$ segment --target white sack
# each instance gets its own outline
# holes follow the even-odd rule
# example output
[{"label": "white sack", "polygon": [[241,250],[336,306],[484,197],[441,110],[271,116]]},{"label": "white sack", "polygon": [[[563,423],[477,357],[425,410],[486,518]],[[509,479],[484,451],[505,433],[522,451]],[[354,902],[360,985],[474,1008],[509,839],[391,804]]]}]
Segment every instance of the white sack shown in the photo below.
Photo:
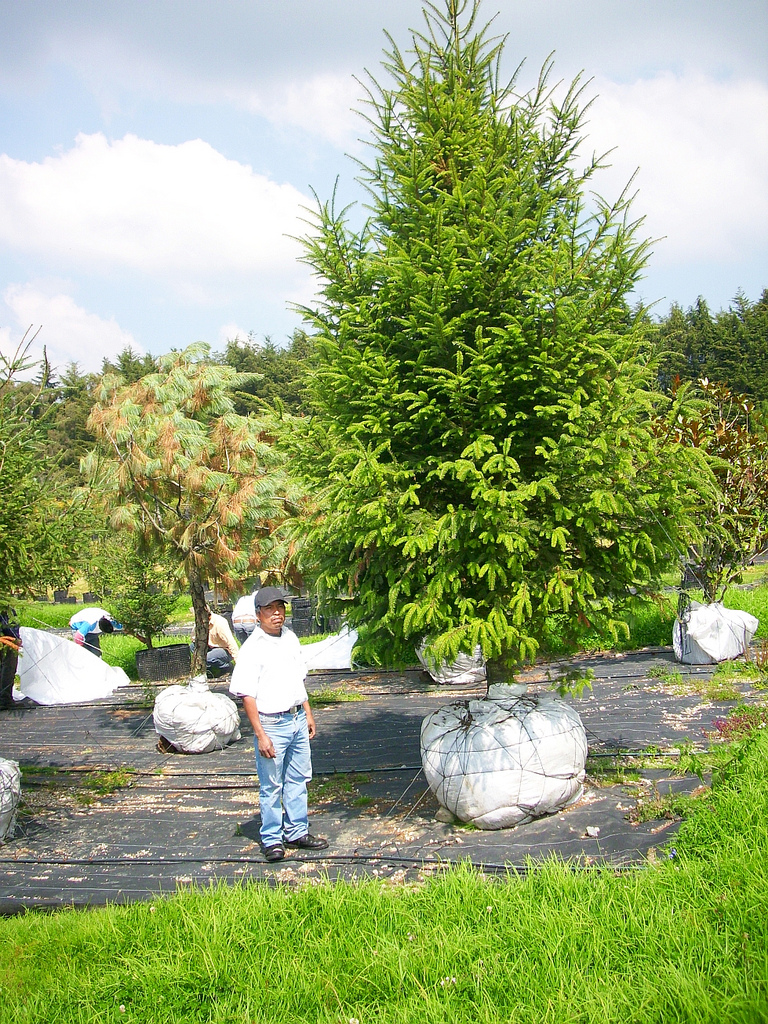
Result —
[{"label": "white sack", "polygon": [[222,749],[229,743],[240,739],[239,714],[236,704],[224,694],[212,693],[204,679],[194,679],[187,685],[172,685],[161,691],[155,701],[153,715],[155,730],[178,750],[183,753],[207,753],[217,749]]},{"label": "white sack", "polygon": [[443,662],[438,665],[433,658],[426,656],[426,640],[416,650],[417,657],[422,666],[436,683],[443,685],[469,685],[483,683],[486,678],[486,671],[485,662],[479,645],[475,648],[473,656],[460,652],[453,663]]},{"label": "white sack", "polygon": [[420,739],[422,762],[427,782],[441,805],[459,819],[483,829],[498,829],[519,825],[561,809],[581,796],[587,752],[586,734],[577,711],[553,694],[526,695],[523,687],[493,685],[487,699],[458,701],[438,709],[423,720]]},{"label": "white sack", "polygon": [[84,702],[107,697],[116,689],[130,684],[129,678],[121,668],[111,666],[68,638],[28,627],[21,627],[22,651],[18,661],[19,688],[21,694],[43,705],[54,705]]},{"label": "white sack", "polygon": [[673,628],[673,649],[678,661],[688,664],[711,664],[734,659],[744,654],[759,625],[759,619],[743,611],[727,609],[720,603],[704,605],[693,601],[690,606],[689,615],[683,623],[677,618]]},{"label": "white sack", "polygon": [[12,835],[15,822],[16,813],[21,795],[21,774],[17,762],[0,758],[0,841]]},{"label": "white sack", "polygon": [[302,654],[308,670],[339,670],[351,668],[352,651],[358,639],[358,634],[356,630],[349,630],[347,626],[343,626],[339,633],[335,635],[314,643],[302,645]]}]

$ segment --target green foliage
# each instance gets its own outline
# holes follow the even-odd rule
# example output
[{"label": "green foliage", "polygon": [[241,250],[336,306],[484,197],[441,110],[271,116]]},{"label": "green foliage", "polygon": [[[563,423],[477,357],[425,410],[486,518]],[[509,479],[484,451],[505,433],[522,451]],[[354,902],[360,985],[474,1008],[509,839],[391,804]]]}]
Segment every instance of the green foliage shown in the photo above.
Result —
[{"label": "green foliage", "polygon": [[567,641],[590,629],[614,638],[623,627],[618,614],[632,587],[643,595],[656,592],[664,562],[686,532],[689,482],[698,476],[689,457],[672,461],[668,444],[650,429],[661,398],[654,391],[645,347],[646,315],[626,303],[646,259],[647,247],[630,218],[627,194],[613,204],[588,196],[600,159],[576,167],[585,114],[578,80],[563,94],[550,86],[548,63],[534,92],[520,97],[496,75],[503,44],[477,27],[477,4],[448,2],[443,10],[427,4],[425,29],[406,56],[393,44],[384,64],[389,84],[372,82],[369,97],[375,159],[361,171],[370,193],[371,220],[357,232],[332,202],[320,206],[305,257],[321,282],[322,301],[302,311],[316,329],[317,365],[308,378],[314,416],[290,428],[295,458],[318,500],[297,531],[308,536],[305,565],[316,570],[322,596],[360,630],[359,656],[376,661],[411,661],[415,643],[426,636],[438,661],[481,645],[486,658],[510,661],[534,655],[555,615]]},{"label": "green foliage", "polygon": [[52,472],[53,467],[46,459],[46,429],[49,416],[45,406],[48,371],[47,362],[42,364],[40,381],[35,385],[19,384],[19,377],[35,365],[27,359],[28,346],[22,345],[11,358],[0,354],[0,486],[2,493],[0,504],[0,612],[6,611],[13,603],[13,597],[27,595],[46,585],[65,585],[72,579],[79,545],[79,511],[72,500],[72,494],[61,487]]},{"label": "green foliage", "polygon": [[135,383],[148,374],[158,371],[158,361],[149,354],[140,355],[134,352],[129,344],[119,353],[114,363],[107,358],[103,358],[101,376],[120,376],[125,384]]},{"label": "green foliage", "polygon": [[757,303],[751,303],[742,293],[738,294],[728,310],[712,315],[705,301],[701,297],[694,306],[685,311],[675,304],[667,316],[660,321],[658,332],[658,344],[661,355],[659,366],[659,379],[665,390],[671,390],[675,379],[690,381],[706,378],[724,385],[733,391],[743,393],[759,404],[768,403],[768,290],[764,290]]},{"label": "green foliage", "polygon": [[142,546],[136,536],[124,533],[117,544],[112,536],[101,537],[91,564],[89,577],[98,592],[110,591],[110,610],[123,627],[125,633],[134,636],[149,648],[153,647],[153,639],[163,632],[177,603],[177,596],[173,591],[177,584],[177,571],[173,564],[163,560],[157,548]]},{"label": "green foliage", "polygon": [[237,412],[243,414],[253,411],[259,412],[265,406],[285,409],[290,413],[297,414],[308,411],[304,394],[304,377],[312,358],[312,342],[303,331],[296,330],[286,348],[277,347],[268,336],[263,343],[258,343],[251,334],[246,342],[239,339],[229,340],[225,351],[220,359],[240,373],[247,373],[250,377],[235,394],[235,407]]},{"label": "green foliage", "polygon": [[703,502],[699,511],[700,539],[691,545],[688,556],[707,602],[720,601],[730,583],[739,581],[744,568],[759,554],[768,549],[768,434],[754,411],[754,404],[744,395],[735,394],[728,388],[704,378],[697,383],[703,400],[696,409],[687,414],[680,412],[671,424],[667,435],[682,447],[695,448],[705,453],[717,483],[713,498]]},{"label": "green foliage", "polygon": [[95,374],[82,374],[76,363],[70,363],[49,398],[50,410],[47,420],[47,456],[56,467],[58,473],[71,486],[80,486],[79,464],[81,459],[94,444],[95,438],[92,432],[88,430],[87,423],[93,402],[93,393],[97,378]]}]

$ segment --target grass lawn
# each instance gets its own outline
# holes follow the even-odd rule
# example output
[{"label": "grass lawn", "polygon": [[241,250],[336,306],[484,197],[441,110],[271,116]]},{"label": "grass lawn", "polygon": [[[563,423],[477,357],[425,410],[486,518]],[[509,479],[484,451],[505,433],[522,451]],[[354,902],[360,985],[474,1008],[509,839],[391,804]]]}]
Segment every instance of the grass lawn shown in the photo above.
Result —
[{"label": "grass lawn", "polygon": [[[56,629],[66,629],[73,614],[83,608],[93,606],[81,603],[75,604],[53,604],[48,602],[20,601],[17,605],[21,625],[44,629],[48,627]],[[175,625],[192,621],[191,602],[189,595],[183,594],[178,597],[170,618],[169,625]],[[108,599],[100,606],[110,611]]]},{"label": "grass lawn", "polygon": [[255,884],[188,891],[148,904],[51,914],[33,913],[0,921],[0,1022],[228,1022],[270,1024],[277,1022],[398,1022],[471,1022],[541,1024],[546,1022],[740,1024],[768,1020],[768,731],[759,729],[719,775],[710,797],[695,803],[670,852],[651,866],[620,874],[607,869],[575,870],[554,862],[525,876],[488,881],[467,866],[408,890],[376,883],[308,885],[298,890]]}]

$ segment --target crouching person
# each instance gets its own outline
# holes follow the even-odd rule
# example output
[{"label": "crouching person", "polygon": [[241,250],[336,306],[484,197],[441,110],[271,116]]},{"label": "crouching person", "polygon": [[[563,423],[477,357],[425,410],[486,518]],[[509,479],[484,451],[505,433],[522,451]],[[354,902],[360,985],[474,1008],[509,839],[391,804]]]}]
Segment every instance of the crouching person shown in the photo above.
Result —
[{"label": "crouching person", "polygon": [[307,785],[312,775],[310,747],[316,728],[304,683],[307,672],[298,638],[285,627],[285,602],[278,588],[265,587],[255,595],[256,627],[239,654],[230,685],[230,693],[242,697],[245,710],[253,729],[256,763],[260,787],[261,825],[261,845],[267,861],[274,862],[284,859],[286,847],[311,850],[327,849],[327,840],[309,834],[307,795]]}]

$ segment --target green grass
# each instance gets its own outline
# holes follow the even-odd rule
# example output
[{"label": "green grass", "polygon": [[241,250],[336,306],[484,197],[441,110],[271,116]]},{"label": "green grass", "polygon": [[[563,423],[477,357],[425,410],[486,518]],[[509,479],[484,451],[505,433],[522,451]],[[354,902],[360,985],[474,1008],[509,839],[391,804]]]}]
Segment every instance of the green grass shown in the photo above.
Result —
[{"label": "green grass", "polygon": [[723,601],[724,606],[728,608],[743,610],[755,616],[760,620],[760,624],[755,635],[757,639],[768,639],[768,585],[764,584],[753,590],[742,590],[731,588],[727,591]]},{"label": "green grass", "polygon": [[308,636],[300,637],[299,641],[301,645],[310,645],[321,641],[327,639],[332,636],[336,636],[336,633],[326,633],[314,634]]},{"label": "green grass", "polygon": [[652,666],[647,673],[648,677],[658,679],[661,685],[667,690],[676,695],[699,695],[709,701],[722,701],[737,700],[740,695],[740,691],[734,684],[737,677],[737,673],[715,672],[711,678],[705,676],[685,675],[677,668],[665,666]]},{"label": "green grass", "polygon": [[672,849],[644,869],[618,875],[609,869],[574,870],[553,861],[526,876],[490,881],[465,865],[418,886],[399,888],[377,883],[307,885],[298,889],[251,884],[187,891],[147,904],[0,919],[0,1022],[62,1024],[121,1021],[162,1022],[277,1022],[419,1024],[509,1024],[668,1024],[743,1024],[768,1020],[768,753],[765,730],[743,747],[705,801],[694,801]]},{"label": "green grass", "polygon": [[683,794],[669,793],[661,795],[657,792],[653,792],[651,796],[647,798],[639,797],[635,806],[626,816],[634,823],[641,823],[663,819],[675,819],[690,816],[696,803],[710,798],[710,790],[703,786],[692,794]]},{"label": "green grass", "polygon": [[[73,614],[83,608],[92,606],[94,602],[90,604],[54,604],[46,602],[20,601],[16,605],[21,625],[43,629],[47,627],[58,629],[66,629]],[[192,621],[191,600],[189,595],[183,594],[178,597],[170,618],[169,625],[175,625]],[[106,610],[110,610],[109,600],[105,599],[101,604]]]},{"label": "green grass", "polygon": [[349,689],[345,684],[336,687],[326,686],[310,692],[309,697],[312,706],[326,706],[349,702],[355,702],[367,700],[366,696]]},{"label": "green grass", "polygon": [[132,784],[133,770],[128,768],[113,770],[69,771],[45,767],[22,765],[22,798],[18,811],[21,820],[28,819],[32,820],[43,811],[58,813],[74,807],[88,806]]},{"label": "green grass", "polygon": [[369,798],[360,793],[357,787],[370,783],[370,776],[363,774],[336,773],[329,776],[323,776],[315,779],[309,790],[309,802],[314,806],[319,806],[339,803],[356,805],[356,801],[363,800],[370,802]]},{"label": "green grass", "polygon": [[[620,651],[635,650],[653,646],[671,646],[677,600],[677,594],[671,592],[658,604],[654,602],[636,604],[624,617],[630,636],[620,634],[616,640],[601,635],[594,631],[588,631],[579,638],[579,650],[588,652],[602,650],[615,650]],[[764,567],[759,567],[760,572],[754,574],[753,582],[760,584],[750,591],[731,587],[726,593],[723,603],[726,607],[746,611],[756,616],[761,621],[755,639],[768,639],[768,584]],[[560,621],[562,617],[552,616],[548,621],[547,633],[542,646],[542,655],[555,657],[575,652],[565,642]],[[703,601],[701,591],[690,591],[692,600]]]},{"label": "green grass", "polygon": [[[593,630],[585,632],[579,639],[578,650],[589,652],[604,650],[633,650],[651,646],[667,646],[671,644],[677,597],[672,594],[661,602],[661,606],[655,603],[637,603],[624,617],[629,636],[622,632],[614,639],[604,636]],[[574,648],[565,642],[561,624],[562,616],[551,616],[547,624],[547,634],[544,640],[542,652],[545,656],[560,656],[574,653]]]}]

